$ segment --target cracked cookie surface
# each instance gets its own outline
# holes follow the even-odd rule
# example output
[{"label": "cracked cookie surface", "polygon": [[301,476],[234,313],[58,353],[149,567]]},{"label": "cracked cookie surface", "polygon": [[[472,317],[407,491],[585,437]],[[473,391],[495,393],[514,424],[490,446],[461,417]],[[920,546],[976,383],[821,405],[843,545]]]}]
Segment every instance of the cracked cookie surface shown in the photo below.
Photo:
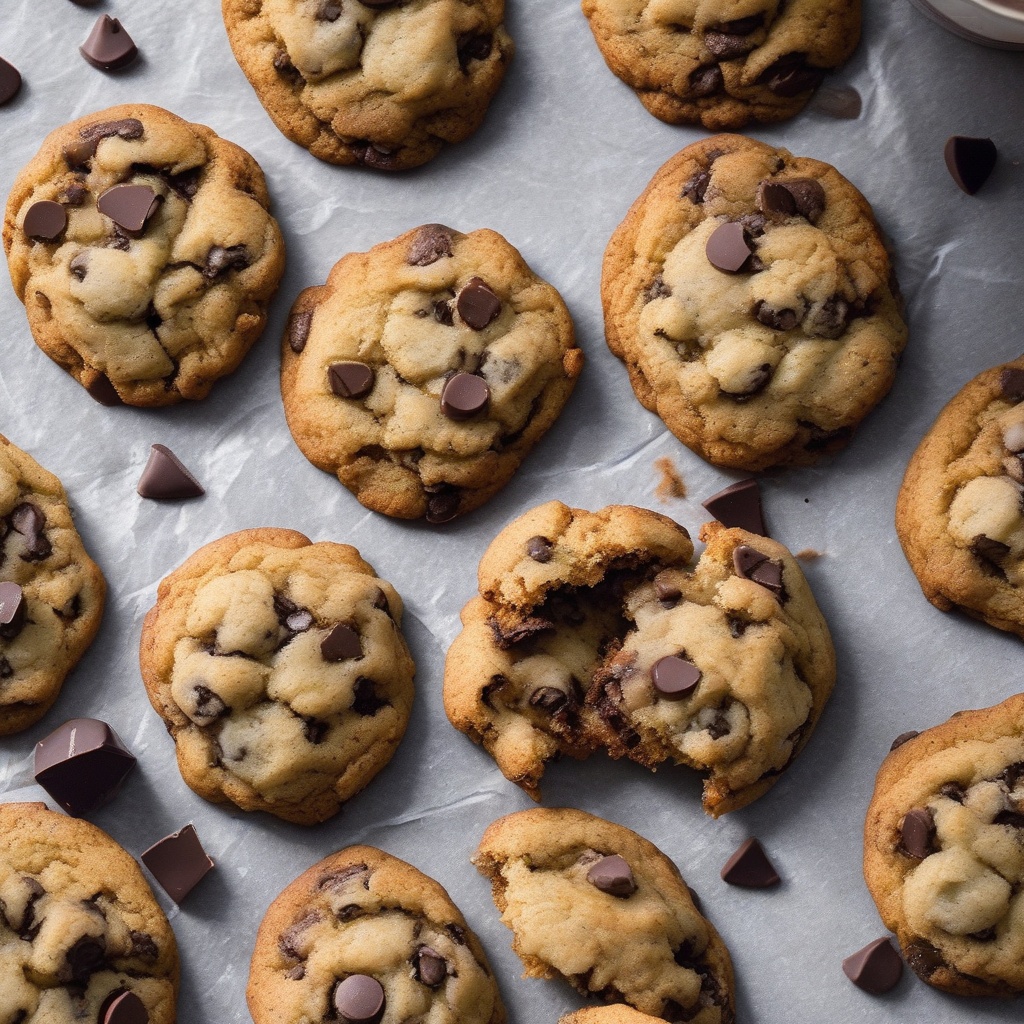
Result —
[{"label": "cracked cookie surface", "polygon": [[394,1024],[414,1020],[438,1024],[504,1024],[506,1016],[496,982],[481,945],[441,885],[412,866],[373,847],[357,846],[341,850],[315,865],[288,886],[272,903],[259,929],[249,977],[248,1004],[255,1024],[293,1024],[338,1019],[338,988],[355,975],[370,989],[379,984],[384,1003],[380,1024]]},{"label": "cracked cookie surface", "polygon": [[156,406],[205,397],[216,380],[234,370],[263,330],[267,307],[284,270],[284,244],[278,225],[268,212],[269,200],[262,171],[250,155],[204,126],[192,124],[158,107],[129,103],[89,115],[51,132],[37,155],[18,176],[7,203],[3,239],[15,292],[25,305],[32,334],[42,350],[105,404]]},{"label": "cracked cookie surface", "polygon": [[610,239],[601,280],[606,336],[610,350],[625,362],[635,394],[682,442],[713,464],[755,471],[779,464],[808,463],[845,445],[861,420],[889,391],[907,337],[891,262],[866,199],[831,166],[734,135],[712,137],[687,147],[661,167]]},{"label": "cracked cookie surface", "polygon": [[477,130],[513,56],[514,46],[504,26],[504,0],[400,0],[222,0],[223,16],[234,55],[279,131],[320,159],[337,164],[358,164],[381,170],[400,170],[418,166],[433,158],[446,144],[460,142]]},{"label": "cracked cookie surface", "polygon": [[103,615],[106,587],[100,568],[90,559],[75,528],[67,497],[59,480],[5,438],[0,435],[0,736],[18,732],[37,722],[56,701],[65,678],[94,639]]},{"label": "cracked cookie surface", "polygon": [[930,985],[961,995],[1013,996],[1024,992],[1024,893],[1024,695],[1017,695],[994,707],[957,713],[947,722],[901,741],[882,763],[864,826],[864,870],[867,884],[886,926],[896,933],[908,964]]},{"label": "cracked cookie surface", "polygon": [[896,526],[903,550],[929,601],[944,612],[957,608],[996,627],[1024,636],[1024,381],[1023,357],[986,371],[972,380],[947,404],[918,447],[909,464],[897,501]]},{"label": "cracked cookie surface", "polygon": [[367,508],[392,516],[441,523],[478,507],[505,485],[530,450],[554,422],[572,392],[583,363],[568,311],[556,290],[533,274],[518,252],[496,232],[481,229],[466,235],[440,225],[425,225],[365,252],[346,255],[334,266],[325,285],[304,290],[294,304],[282,347],[282,392],[288,425],[300,449],[315,466],[334,474]]},{"label": "cracked cookie surface", "polygon": [[352,546],[325,542],[313,543],[298,532],[267,528],[235,533],[203,547],[159,584],[157,603],[144,620],[140,667],[150,700],[172,733],[183,778],[200,796],[215,802],[229,801],[246,810],[264,810],[295,823],[311,824],[328,819],[371,780],[391,758],[406,729],[413,699],[413,663],[400,630],[403,603],[392,586],[377,576]]},{"label": "cracked cookie surface", "polygon": [[114,996],[131,991],[147,1007],[149,1024],[174,1024],[179,971],[178,954],[173,932],[134,859],[101,830],[82,820],[51,812],[43,803],[0,804],[0,997],[0,1020],[30,1024],[84,1020],[99,1021]]},{"label": "cracked cookie surface", "polygon": [[677,868],[657,847],[631,830],[575,809],[525,810],[499,819],[486,830],[472,863],[491,881],[494,900],[504,923],[513,933],[513,949],[524,963],[526,977],[563,978],[585,996],[627,1003],[645,1014],[670,1021],[693,1021],[699,1024],[731,1024],[735,1020],[732,965],[726,947],[712,925],[702,916]]},{"label": "cracked cookie surface", "polygon": [[665,122],[699,124],[711,130],[737,129],[752,121],[767,123],[788,119],[800,111],[828,72],[843,64],[854,51],[861,33],[861,0],[583,0],[582,7],[609,68],[635,91],[647,110]]}]

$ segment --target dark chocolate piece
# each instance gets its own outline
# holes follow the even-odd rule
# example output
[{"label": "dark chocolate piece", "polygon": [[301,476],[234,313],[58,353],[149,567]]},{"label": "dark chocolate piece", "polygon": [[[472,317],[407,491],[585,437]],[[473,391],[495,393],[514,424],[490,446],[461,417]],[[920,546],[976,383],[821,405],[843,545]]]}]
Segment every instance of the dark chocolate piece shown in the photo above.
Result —
[{"label": "dark chocolate piece", "polygon": [[121,69],[132,63],[138,55],[137,47],[118,19],[102,14],[95,24],[89,36],[80,48],[80,53],[86,61],[96,68],[106,71]]},{"label": "dark chocolate piece", "polygon": [[691,91],[695,97],[700,98],[720,93],[724,86],[724,76],[720,66],[716,64],[701,66],[691,73],[689,81]]},{"label": "dark chocolate piece", "polygon": [[769,217],[783,219],[796,213],[796,204],[794,196],[784,184],[766,179],[760,182],[756,194],[755,201],[758,208],[762,213]]},{"label": "dark chocolate piece", "polygon": [[180,904],[193,889],[216,865],[203,849],[194,826],[189,824],[176,833],[167,836],[142,853],[141,860],[174,902]]},{"label": "dark chocolate piece", "polygon": [[914,808],[905,815],[900,825],[900,850],[912,859],[923,860],[935,851],[934,841],[936,832],[933,813],[930,808]]},{"label": "dark chocolate piece", "polygon": [[888,938],[879,938],[842,961],[843,972],[856,986],[872,994],[882,994],[891,990],[900,980],[903,970],[903,962],[900,956]]},{"label": "dark chocolate piece", "polygon": [[662,658],[653,665],[651,671],[651,679],[658,694],[672,700],[684,699],[694,692],[702,677],[702,673],[694,664],[680,656],[668,656]]},{"label": "dark chocolate piece", "polygon": [[21,75],[15,67],[4,59],[0,57],[0,106],[4,105],[15,97],[20,90],[22,83]]},{"label": "dark chocolate piece", "polygon": [[105,374],[96,374],[85,387],[89,395],[100,404],[109,407],[116,407],[124,404],[112,383]]},{"label": "dark chocolate piece", "polygon": [[7,581],[0,583],[0,638],[8,640],[14,639],[21,631],[25,624],[27,613],[27,605],[22,588],[18,584]]},{"label": "dark chocolate piece", "polygon": [[145,1005],[137,995],[129,990],[116,996],[105,1008],[102,1012],[100,1020],[101,1024],[149,1024],[149,1015]]},{"label": "dark chocolate piece", "polygon": [[308,337],[314,312],[309,310],[304,312],[294,314],[288,323],[288,343],[293,352],[299,354],[304,350]]},{"label": "dark chocolate piece", "polygon": [[944,159],[950,174],[957,185],[966,194],[973,195],[984,185],[994,169],[997,159],[997,149],[992,139],[960,136],[951,136],[944,147]]},{"label": "dark chocolate piece", "polygon": [[374,370],[369,366],[360,362],[346,362],[332,363],[328,368],[328,379],[332,392],[339,397],[354,399],[364,397],[373,389],[375,378]]},{"label": "dark chocolate piece", "polygon": [[747,545],[740,545],[733,551],[733,563],[737,574],[764,587],[781,599],[784,594],[784,586],[782,580],[782,564],[771,559]]},{"label": "dark chocolate piece", "polygon": [[919,732],[915,730],[910,730],[898,735],[893,741],[890,748],[890,752],[895,750],[904,743],[914,738],[919,735]]},{"label": "dark chocolate piece", "polygon": [[637,891],[637,886],[631,868],[625,859],[618,855],[603,856],[587,872],[587,881],[601,891],[619,898],[627,898]]},{"label": "dark chocolate piece", "polygon": [[759,484],[756,479],[751,478],[733,484],[711,496],[702,503],[707,512],[728,528],[736,527],[761,536],[768,536],[764,522]]},{"label": "dark chocolate piece", "polygon": [[470,373],[460,372],[451,377],[444,386],[441,395],[441,409],[445,416],[454,420],[466,420],[478,414],[487,407],[490,397],[490,388],[482,377]]},{"label": "dark chocolate piece", "polygon": [[431,947],[423,945],[414,953],[414,966],[417,979],[423,984],[431,988],[437,988],[447,979],[447,961]]},{"label": "dark chocolate piece", "polygon": [[429,224],[421,227],[412,241],[406,258],[409,265],[416,266],[427,266],[442,258],[453,256],[451,229],[439,224]]},{"label": "dark chocolate piece", "polygon": [[767,888],[779,884],[780,878],[757,839],[752,838],[745,841],[729,859],[721,870],[721,876],[724,881],[731,885],[747,888]]},{"label": "dark chocolate piece", "polygon": [[473,277],[459,292],[456,303],[457,309],[464,322],[475,331],[483,331],[501,312],[501,301],[485,281],[478,277]]},{"label": "dark chocolate piece", "polygon": [[739,222],[723,222],[709,237],[706,244],[706,256],[710,263],[719,270],[729,273],[740,273],[747,264],[753,252],[748,240],[744,227]]},{"label": "dark chocolate piece", "polygon": [[1003,397],[1015,403],[1019,403],[1024,400],[1024,370],[1011,367],[1003,369],[1000,375],[1000,391]]},{"label": "dark chocolate piece", "polygon": [[60,238],[67,226],[67,215],[63,206],[59,203],[47,200],[35,202],[27,211],[23,224],[24,233],[30,238],[37,240],[50,242]]},{"label": "dark chocolate piece", "polygon": [[141,497],[156,500],[182,500],[202,496],[206,492],[199,482],[169,448],[160,444],[153,444],[151,450],[150,457],[137,485],[137,492]]},{"label": "dark chocolate piece", "polygon": [[820,183],[814,179],[806,178],[784,180],[778,183],[790,193],[794,201],[796,212],[805,218],[811,223],[816,223],[824,211],[826,204],[826,198],[824,190]]},{"label": "dark chocolate piece", "polygon": [[366,975],[356,974],[345,978],[336,986],[333,997],[334,1006],[340,1019],[347,1024],[377,1024],[383,1016],[385,1005],[385,994],[382,985],[375,979]]},{"label": "dark chocolate piece", "polygon": [[357,631],[347,624],[338,624],[333,629],[321,642],[321,655],[325,661],[335,662],[363,657],[360,637]]},{"label": "dark chocolate piece", "polygon": [[163,201],[149,186],[134,184],[120,184],[109,188],[100,195],[97,204],[98,211],[105,215],[130,234],[142,232]]},{"label": "dark chocolate piece", "polygon": [[538,535],[531,538],[526,542],[526,548],[528,556],[535,561],[539,563],[547,563],[551,560],[553,548],[552,544],[547,538]]}]

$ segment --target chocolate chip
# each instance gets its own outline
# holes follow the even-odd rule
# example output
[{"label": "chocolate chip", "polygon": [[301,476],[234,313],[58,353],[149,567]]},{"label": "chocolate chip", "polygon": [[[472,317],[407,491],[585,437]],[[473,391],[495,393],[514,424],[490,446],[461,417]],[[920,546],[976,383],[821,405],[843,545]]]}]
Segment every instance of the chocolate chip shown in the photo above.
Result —
[{"label": "chocolate chip", "polygon": [[789,54],[780,58],[765,71],[758,79],[759,83],[767,85],[768,89],[777,95],[786,98],[792,98],[817,87],[823,79],[824,71],[809,67],[806,63],[806,56],[802,54]]},{"label": "chocolate chip", "polygon": [[154,500],[184,500],[205,495],[205,490],[196,478],[168,447],[160,444],[153,444],[147,464],[137,484],[137,492],[141,497]]},{"label": "chocolate chip", "polygon": [[758,300],[753,308],[754,316],[759,322],[772,329],[783,332],[793,330],[799,323],[802,315],[793,309],[787,308],[779,310],[773,309],[763,300]]},{"label": "chocolate chip", "polygon": [[101,940],[91,936],[82,936],[65,952],[65,965],[58,969],[58,978],[66,983],[84,985],[92,975],[102,968],[106,957],[106,950]]},{"label": "chocolate chip", "polygon": [[547,538],[538,535],[530,538],[526,543],[526,550],[529,557],[539,563],[547,563],[551,560],[553,548],[552,544]]},{"label": "chocolate chip", "polygon": [[0,57],[0,106],[4,105],[15,97],[20,90],[22,83],[21,75],[15,67],[4,59]]},{"label": "chocolate chip", "polygon": [[721,876],[724,881],[731,885],[747,888],[767,888],[779,884],[780,878],[757,839],[752,838],[745,841],[729,859],[721,870]]},{"label": "chocolate chip", "polygon": [[22,589],[18,584],[11,582],[0,582],[0,638],[7,640],[12,640],[19,634],[25,625],[28,603],[25,599]]},{"label": "chocolate chip", "polygon": [[747,234],[742,225],[736,222],[724,222],[717,227],[707,240],[706,247],[706,256],[710,263],[719,270],[729,273],[740,273],[746,266],[753,250],[748,241]]},{"label": "chocolate chip", "polygon": [[335,626],[327,636],[323,638],[320,645],[321,655],[325,661],[334,662],[361,658],[363,655],[359,633],[349,625],[341,623]]},{"label": "chocolate chip", "polygon": [[696,665],[682,657],[673,655],[661,658],[652,666],[650,675],[653,685],[659,694],[669,699],[676,700],[688,697],[696,688],[702,678],[702,674]]},{"label": "chocolate chip", "polygon": [[944,157],[947,168],[959,188],[967,194],[974,195],[986,182],[995,166],[997,158],[997,149],[991,139],[959,136],[951,136],[944,147]]},{"label": "chocolate chip", "polygon": [[419,948],[414,955],[413,961],[416,978],[423,984],[431,988],[438,988],[447,979],[447,963],[443,956],[430,947],[424,945]]},{"label": "chocolate chip", "polygon": [[567,704],[568,698],[566,693],[554,687],[539,687],[530,697],[529,702],[530,706],[539,708],[549,713],[555,713]]},{"label": "chocolate chip", "polygon": [[601,891],[621,899],[627,898],[637,891],[637,886],[629,864],[619,855],[603,856],[587,872],[587,881]]},{"label": "chocolate chip", "polygon": [[297,82],[304,81],[303,76],[295,67],[286,51],[282,50],[277,52],[272,62],[273,68],[283,77]]},{"label": "chocolate chip", "polygon": [[303,933],[323,919],[319,911],[312,910],[299,920],[287,928],[280,936],[278,940],[278,948],[284,956],[291,960],[300,960],[304,959],[298,948],[299,941]]},{"label": "chocolate chip", "polygon": [[88,188],[81,182],[75,181],[70,184],[62,191],[58,197],[62,204],[77,207],[82,205],[89,194]]},{"label": "chocolate chip", "polygon": [[93,373],[85,385],[86,390],[91,397],[100,404],[109,407],[116,407],[124,404],[114,386],[106,375],[101,373]]},{"label": "chocolate chip", "polygon": [[675,607],[682,595],[681,589],[674,584],[658,579],[654,582],[655,595],[665,608]]},{"label": "chocolate chip", "polygon": [[69,271],[73,277],[80,281],[84,280],[87,274],[88,269],[89,257],[88,250],[83,250],[73,257],[69,263]]},{"label": "chocolate chip", "polygon": [[761,536],[768,536],[763,518],[760,488],[757,480],[752,478],[734,483],[705,500],[702,504],[709,514],[728,528],[736,527]]},{"label": "chocolate chip", "polygon": [[706,169],[695,173],[684,185],[681,192],[681,196],[698,205],[703,203],[708,185],[710,184],[711,174]]},{"label": "chocolate chip", "polygon": [[665,283],[661,274],[657,274],[645,293],[645,300],[649,302],[659,298],[671,296],[672,292],[670,287]]},{"label": "chocolate chip", "polygon": [[945,961],[938,949],[924,939],[920,939],[905,946],[905,955],[908,964],[921,979],[927,982],[933,974],[947,966]]},{"label": "chocolate chip", "polygon": [[427,266],[442,258],[451,257],[453,254],[451,229],[439,224],[428,224],[419,228],[410,245],[406,260],[409,265],[418,266]]},{"label": "chocolate chip", "polygon": [[900,980],[903,970],[903,962],[900,956],[888,938],[880,938],[842,961],[843,972],[856,986],[872,994],[882,994],[891,990]]},{"label": "chocolate chip", "polygon": [[955,782],[948,782],[941,786],[939,791],[941,795],[957,803],[962,803],[966,796],[966,790],[962,784]]},{"label": "chocolate chip", "polygon": [[735,58],[747,53],[755,47],[756,43],[747,36],[730,32],[707,31],[704,36],[704,44],[707,50],[716,58],[720,60],[727,60]]},{"label": "chocolate chip", "polygon": [[330,724],[325,721],[319,720],[313,717],[305,717],[303,720],[303,734],[307,741],[312,745],[318,745],[323,742],[330,728]]},{"label": "chocolate chip", "polygon": [[13,509],[8,517],[9,526],[25,538],[25,552],[21,557],[25,562],[39,562],[50,556],[52,550],[52,545],[44,533],[46,522],[45,514],[33,502],[22,502]]},{"label": "chocolate chip", "polygon": [[455,486],[447,484],[437,484],[424,487],[427,494],[427,510],[425,516],[426,521],[433,524],[440,524],[454,519],[458,512],[460,501],[459,491]]},{"label": "chocolate chip", "polygon": [[192,200],[198,191],[202,174],[202,167],[197,167],[175,174],[163,173],[162,176],[172,190],[188,201]]},{"label": "chocolate chip", "polygon": [[1012,402],[1017,403],[1024,401],[1024,369],[1009,367],[1002,369],[999,380],[1000,392],[1003,397]]},{"label": "chocolate chip", "polygon": [[91,813],[108,802],[116,795],[125,779],[137,761],[110,726],[96,719],[82,718],[70,720],[36,744],[34,758],[34,775],[37,782],[70,815],[78,817]]},{"label": "chocolate chip", "polygon": [[34,202],[27,212],[23,224],[24,233],[30,238],[41,241],[51,242],[57,240],[63,233],[67,226],[67,213],[61,204],[47,200]]},{"label": "chocolate chip", "polygon": [[1004,543],[980,534],[974,537],[970,546],[971,552],[979,559],[989,564],[1001,572],[1002,570],[1001,563],[1010,552],[1010,547]]},{"label": "chocolate chip", "polygon": [[70,168],[81,168],[95,155],[99,142],[106,138],[117,137],[129,141],[141,138],[144,133],[144,125],[136,118],[126,118],[113,121],[99,122],[87,126],[79,131],[80,141],[64,146],[63,155]]},{"label": "chocolate chip", "polygon": [[249,265],[249,261],[244,244],[227,247],[213,246],[208,253],[205,266],[202,272],[204,277],[211,280],[232,269],[246,269]]},{"label": "chocolate chip", "polygon": [[148,185],[122,184],[109,188],[100,195],[97,202],[98,211],[105,215],[126,231],[132,233],[142,232],[163,201]]},{"label": "chocolate chip", "polygon": [[933,813],[930,808],[914,808],[905,815],[900,826],[900,850],[912,859],[922,860],[935,851],[934,842],[936,833]]},{"label": "chocolate chip", "polygon": [[289,321],[287,331],[288,343],[293,352],[299,354],[304,350],[310,331],[313,315],[313,311],[309,310],[294,314]]},{"label": "chocolate chip", "polygon": [[132,63],[138,55],[137,47],[118,19],[103,14],[95,24],[89,36],[80,48],[80,53],[87,62],[98,69],[106,71],[121,69]]},{"label": "chocolate chip", "polygon": [[747,578],[773,592],[776,596],[781,597],[784,593],[781,562],[775,561],[748,545],[739,545],[733,552],[734,567],[738,575]]},{"label": "chocolate chip", "polygon": [[189,824],[178,832],[165,837],[141,854],[141,860],[175,903],[179,904],[214,867],[214,863],[204,850],[193,825]]},{"label": "chocolate chip", "polygon": [[689,77],[690,93],[696,98],[704,98],[721,92],[724,87],[724,75],[718,63],[697,68]]},{"label": "chocolate chip", "polygon": [[198,684],[193,687],[194,706],[192,718],[200,720],[198,724],[205,725],[210,724],[218,719],[228,715],[231,711],[221,697],[208,687],[202,684]]},{"label": "chocolate chip", "polygon": [[840,296],[834,295],[820,303],[815,304],[804,320],[804,331],[814,337],[837,338],[845,331],[849,321],[850,311],[850,305]]},{"label": "chocolate chip", "polygon": [[328,368],[328,380],[332,392],[339,397],[354,399],[364,397],[373,389],[375,381],[375,373],[371,367],[361,362],[346,362],[331,363]]},{"label": "chocolate chip", "polygon": [[454,326],[454,317],[451,302],[439,300],[435,302],[432,307],[434,318],[439,324],[446,326]]},{"label": "chocolate chip", "polygon": [[116,996],[103,1011],[100,1020],[100,1024],[149,1024],[149,1015],[145,1005],[135,993],[128,991]]},{"label": "chocolate chip", "polygon": [[383,1016],[385,1005],[385,995],[383,987],[377,980],[366,975],[356,974],[344,979],[336,986],[333,997],[334,1006],[341,1020],[349,1024],[377,1024]]},{"label": "chocolate chip", "polygon": [[461,69],[465,71],[471,60],[485,60],[490,56],[493,46],[492,36],[488,34],[471,34],[460,36],[457,41],[457,53]]},{"label": "chocolate chip", "polygon": [[796,200],[791,191],[783,184],[765,179],[760,182],[756,191],[755,202],[759,210],[764,214],[775,219],[783,219],[793,215],[796,211]]},{"label": "chocolate chip", "polygon": [[478,414],[486,408],[490,399],[490,388],[482,377],[472,374],[461,372],[451,377],[444,385],[441,396],[441,412],[450,419],[459,421],[468,419]]},{"label": "chocolate chip", "polygon": [[459,314],[465,323],[475,331],[483,331],[501,312],[501,301],[487,283],[479,277],[474,277],[459,291],[456,305]]},{"label": "chocolate chip", "polygon": [[911,730],[900,734],[893,740],[890,748],[890,752],[895,750],[909,740],[921,734],[915,730]]},{"label": "chocolate chip", "polygon": [[805,218],[811,223],[816,223],[825,209],[827,201],[824,189],[820,183],[814,179],[803,178],[783,181],[777,183],[789,192],[794,201],[796,212]]}]

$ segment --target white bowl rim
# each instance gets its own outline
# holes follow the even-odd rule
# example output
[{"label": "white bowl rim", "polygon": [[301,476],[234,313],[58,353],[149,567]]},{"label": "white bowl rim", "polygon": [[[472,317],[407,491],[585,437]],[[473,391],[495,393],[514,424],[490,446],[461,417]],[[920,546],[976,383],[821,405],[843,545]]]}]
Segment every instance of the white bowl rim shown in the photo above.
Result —
[{"label": "white bowl rim", "polygon": [[992,13],[1010,20],[1024,23],[1024,9],[1016,9],[1008,7],[1002,0],[969,0],[978,6],[984,8]]}]

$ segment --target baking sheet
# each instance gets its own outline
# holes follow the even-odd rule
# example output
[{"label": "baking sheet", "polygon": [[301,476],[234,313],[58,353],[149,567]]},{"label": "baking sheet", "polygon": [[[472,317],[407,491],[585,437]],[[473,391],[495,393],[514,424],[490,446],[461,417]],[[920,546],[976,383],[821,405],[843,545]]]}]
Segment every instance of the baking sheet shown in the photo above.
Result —
[{"label": "baking sheet", "polygon": [[[458,611],[474,591],[476,561],[494,534],[520,512],[552,497],[591,508],[626,501],[666,511],[695,533],[705,517],[698,502],[735,478],[700,461],[636,402],[622,367],[603,344],[598,282],[604,245],[632,201],[665,159],[704,133],[661,124],[608,71],[574,0],[558,4],[510,0],[507,23],[519,50],[481,132],[422,169],[394,177],[322,164],[278,134],[232,58],[216,3],[109,0],[90,10],[62,0],[1,0],[0,54],[21,69],[26,84],[16,102],[0,110],[0,193],[4,195],[47,131],[70,119],[127,100],[160,104],[246,147],[263,166],[289,248],[288,268],[266,332],[238,371],[201,403],[156,411],[99,407],[37,349],[4,273],[0,288],[0,430],[64,481],[87,546],[106,574],[111,594],[100,634],[43,723],[0,744],[0,799],[42,799],[30,776],[33,743],[70,717],[93,716],[111,722],[140,760],[118,800],[91,818],[134,854],[191,820],[219,866],[179,911],[164,897],[183,954],[182,1023],[247,1023],[244,992],[255,930],[271,899],[302,870],[341,846],[366,841],[405,859],[443,883],[488,948],[513,1024],[546,1024],[582,1002],[562,983],[527,980],[470,855],[487,823],[531,802],[444,718],[440,693],[444,653],[458,630]],[[832,628],[839,660],[838,687],[808,748],[766,798],[716,823],[702,815],[697,778],[683,769],[646,770],[603,757],[553,766],[544,780],[546,804],[577,806],[635,828],[675,860],[729,946],[736,966],[741,1023],[1018,1020],[1019,1005],[943,997],[909,975],[884,999],[854,989],[840,971],[841,958],[884,933],[860,872],[862,821],[878,764],[895,734],[935,724],[961,708],[991,705],[1020,688],[1020,640],[928,606],[901,554],[892,523],[896,492],[910,453],[945,401],[980,370],[1020,354],[1021,182],[1022,56],[979,47],[944,32],[904,0],[865,0],[865,37],[853,60],[830,81],[859,89],[865,110],[857,121],[836,121],[814,112],[750,135],[833,163],[866,194],[894,246],[912,334],[895,388],[843,454],[816,468],[768,473],[762,482],[770,529],[791,548],[825,552],[805,570]],[[429,221],[500,230],[564,294],[588,362],[567,411],[504,492],[481,511],[439,529],[387,520],[365,510],[333,478],[309,466],[288,435],[279,398],[277,346],[289,305],[301,288],[322,282],[338,257]],[[159,580],[201,545],[234,530],[269,524],[353,544],[406,599],[405,631],[417,662],[417,700],[408,734],[392,763],[336,819],[311,830],[205,803],[183,785],[163,723],[147,704],[137,665],[138,634]],[[133,491],[153,441],[169,445],[206,485],[206,498],[179,505],[141,501]],[[996,172],[978,197],[961,195],[942,166],[942,146],[951,133],[992,136],[1001,151]],[[134,68],[109,76],[88,67],[76,52],[99,12],[120,17],[143,53]],[[775,891],[751,892],[727,887],[719,867],[748,834],[761,838],[784,880]],[[686,481],[688,497],[663,503],[655,495],[660,457],[670,457]]]}]

